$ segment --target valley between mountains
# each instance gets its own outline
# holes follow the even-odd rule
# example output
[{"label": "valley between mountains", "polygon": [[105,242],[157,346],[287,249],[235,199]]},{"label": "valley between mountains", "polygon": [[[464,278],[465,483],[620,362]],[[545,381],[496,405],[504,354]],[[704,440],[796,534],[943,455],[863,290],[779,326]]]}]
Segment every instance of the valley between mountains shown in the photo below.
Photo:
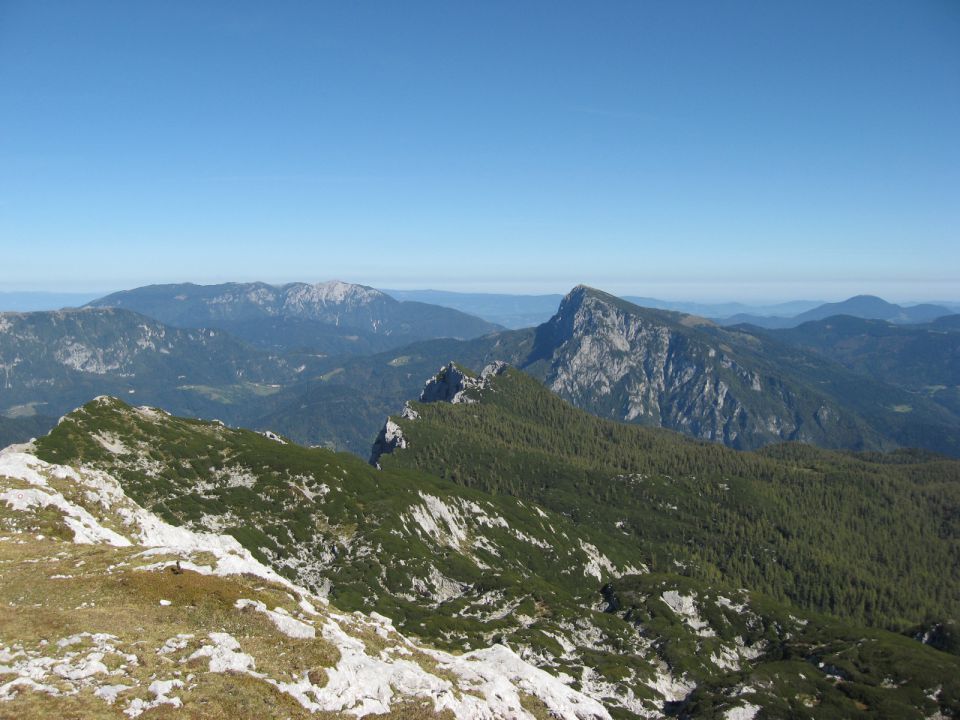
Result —
[{"label": "valley between mountains", "polygon": [[31,440],[0,452],[0,680],[0,717],[151,717],[756,718],[949,718],[960,714],[960,416],[954,403],[957,335],[950,318],[907,324],[834,316],[785,329],[721,325],[697,316],[641,307],[582,285],[569,292],[547,323],[512,331],[446,308],[425,310],[362,286],[328,285],[161,286],[125,293],[73,311],[0,314],[1,397],[8,440]]},{"label": "valley between mountains", "polygon": [[[177,414],[221,420],[233,425],[278,431],[304,444],[346,449],[365,458],[384,418],[419,393],[422,383],[450,359],[475,369],[501,359],[532,375],[566,400],[599,416],[646,426],[663,427],[740,449],[755,449],[775,442],[796,441],[839,449],[876,450],[915,447],[960,456],[960,405],[956,375],[960,360],[960,328],[949,315],[928,324],[905,325],[876,320],[868,329],[851,318],[814,321],[793,330],[767,330],[749,325],[721,326],[699,316],[641,307],[583,285],[565,295],[553,317],[535,328],[506,330],[458,311],[422,303],[398,301],[370,287],[332,282],[275,287],[261,284],[151,286],[106,297],[78,310],[0,314],[0,443],[23,441],[52,426],[56,418],[101,393],[159,406]],[[830,343],[809,340],[819,322],[832,328]],[[882,331],[888,339],[862,342]]]}]

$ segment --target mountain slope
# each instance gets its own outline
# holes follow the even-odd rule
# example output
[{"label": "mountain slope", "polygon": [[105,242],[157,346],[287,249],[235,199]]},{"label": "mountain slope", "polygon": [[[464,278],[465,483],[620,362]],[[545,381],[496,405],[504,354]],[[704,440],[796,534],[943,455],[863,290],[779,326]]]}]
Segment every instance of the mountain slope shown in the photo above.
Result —
[{"label": "mountain slope", "polygon": [[[35,450],[45,459],[110,473],[124,490],[174,524],[196,531],[214,529],[231,534],[248,550],[287,577],[326,593],[338,607],[381,612],[400,629],[450,649],[480,651],[497,642],[603,704],[618,717],[660,717],[682,711],[685,717],[754,717],[762,707],[777,715],[783,707],[803,717],[866,717],[876,713],[912,719],[958,710],[960,660],[905,637],[816,614],[737,587],[714,573],[709,580],[675,574],[696,552],[682,537],[689,510],[702,511],[694,503],[717,501],[712,481],[667,483],[659,472],[650,475],[645,502],[670,540],[657,546],[637,526],[591,517],[598,500],[587,487],[572,488],[558,477],[555,487],[581,514],[513,497],[460,486],[473,467],[481,478],[496,476],[474,461],[448,465],[457,481],[386,466],[413,451],[422,459],[430,446],[442,453],[481,447],[508,468],[512,455],[495,437],[479,435],[467,446],[456,423],[435,447],[423,442],[418,424],[442,435],[446,430],[430,414],[450,409],[464,416],[484,415],[491,395],[506,401],[510,383],[519,383],[548,407],[560,401],[521,373],[491,369],[489,390],[478,386],[459,397],[473,404],[412,403],[406,417],[393,419],[410,434],[407,448],[383,457],[385,470],[378,471],[348,455],[297,447],[281,440],[101,399],[68,416]],[[553,461],[575,478],[592,478],[594,462],[609,483],[608,469],[588,452],[581,463],[570,463],[566,451]],[[738,527],[748,532],[739,543],[764,558],[763,544],[743,545],[769,530],[760,517],[746,517]],[[571,409],[584,422],[677,440],[673,434],[606,423]],[[545,481],[534,464],[511,476],[518,496],[527,479],[536,484]],[[445,397],[458,380],[452,374],[437,383],[432,396]],[[715,446],[682,441],[690,446],[732,459],[740,455]],[[733,496],[749,490],[736,476],[728,482]],[[551,413],[535,416],[534,425],[552,426],[556,419]],[[666,503],[683,508],[673,523]],[[657,572],[648,572],[641,562],[657,562]],[[635,503],[627,501],[623,512],[634,513]]]},{"label": "mountain slope", "polygon": [[946,332],[960,332],[960,314],[952,314],[954,315],[943,316],[938,318],[927,325],[931,329]]},{"label": "mountain slope", "polygon": [[22,426],[34,416],[56,417],[99,394],[110,393],[153,403],[186,414],[238,420],[244,402],[278,392],[280,383],[290,383],[299,372],[283,359],[251,347],[220,331],[176,329],[127,310],[89,308],[69,311],[0,314],[0,411]]},{"label": "mountain slope", "polygon": [[156,285],[115,293],[90,303],[94,307],[126,308],[178,327],[209,327],[222,329],[257,345],[283,350],[305,348],[330,354],[359,353],[381,350],[416,340],[437,337],[471,338],[497,330],[497,326],[473,316],[448,308],[416,302],[399,302],[374,288],[337,281],[316,284],[296,283],[274,286],[263,283],[233,283],[205,286],[186,284]]},{"label": "mountain slope", "polygon": [[[538,378],[561,397],[602,417],[669,428],[745,450],[784,440],[807,442],[825,447],[862,449],[916,446],[957,454],[960,450],[960,418],[943,407],[899,389],[863,377],[817,355],[734,329],[720,328],[700,318],[637,307],[603,292],[580,286],[567,295],[554,319],[538,328],[533,345],[517,366]],[[904,418],[897,407],[911,406],[910,418]]]},{"label": "mountain slope", "polygon": [[56,717],[114,718],[166,716],[169,712],[197,718],[260,717],[278,718],[353,717],[375,714],[379,717],[535,718],[541,714],[589,720],[610,718],[602,706],[527,663],[501,645],[455,656],[419,645],[397,632],[386,617],[356,613],[347,615],[258,562],[232,538],[168,525],[130,500],[116,479],[101,471],[46,463],[19,449],[0,451],[0,562],[5,570],[0,597],[7,611],[0,618],[0,716],[21,719]]},{"label": "mountain slope", "polygon": [[720,441],[735,448],[756,448],[772,442],[790,440],[837,448],[870,449],[915,446],[953,454],[960,454],[960,418],[952,410],[901,389],[876,381],[819,355],[779,342],[774,338],[716,326],[697,317],[640,308],[596,290],[580,287],[568,294],[555,318],[539,328],[532,352],[519,365],[571,402],[600,416],[675,429],[691,436]]},{"label": "mountain slope", "polygon": [[838,316],[824,320],[805,323],[795,328],[770,331],[770,335],[783,342],[815,352],[868,376],[915,391],[921,391],[934,386],[960,386],[960,332],[950,331],[950,315],[942,323],[899,325],[879,320],[867,320],[846,316]]},{"label": "mountain slope", "polygon": [[263,413],[251,420],[253,426],[273,428],[305,444],[319,444],[338,449],[345,449],[365,459],[386,415],[399,412],[407,399],[418,396],[425,382],[451,357],[469,366],[481,367],[499,358],[521,357],[532,345],[534,333],[531,329],[504,332],[467,341],[443,340],[424,341],[370,356],[320,359],[311,371],[303,373],[301,381],[282,390],[262,403]]},{"label": "mountain slope", "polygon": [[741,343],[735,335],[715,333],[708,322],[694,317],[641,308],[582,285],[567,295],[554,319],[538,328],[535,345],[520,366],[538,378],[560,396],[600,416],[677,429],[697,437],[722,441],[735,447],[756,447],[774,440],[794,439],[810,442],[849,444],[875,442],[828,398],[786,379],[764,362],[764,356]]}]

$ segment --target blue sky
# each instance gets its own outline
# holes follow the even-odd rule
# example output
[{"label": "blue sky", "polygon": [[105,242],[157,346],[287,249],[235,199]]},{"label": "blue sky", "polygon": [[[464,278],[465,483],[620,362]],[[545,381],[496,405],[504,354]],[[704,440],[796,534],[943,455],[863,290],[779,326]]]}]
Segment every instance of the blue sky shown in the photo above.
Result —
[{"label": "blue sky", "polygon": [[579,281],[625,294],[694,299],[834,299],[865,291],[896,299],[960,299],[960,3],[950,0],[747,2],[277,2],[60,2],[0,0],[0,290],[109,290],[154,282],[342,279],[384,287],[560,293]]}]

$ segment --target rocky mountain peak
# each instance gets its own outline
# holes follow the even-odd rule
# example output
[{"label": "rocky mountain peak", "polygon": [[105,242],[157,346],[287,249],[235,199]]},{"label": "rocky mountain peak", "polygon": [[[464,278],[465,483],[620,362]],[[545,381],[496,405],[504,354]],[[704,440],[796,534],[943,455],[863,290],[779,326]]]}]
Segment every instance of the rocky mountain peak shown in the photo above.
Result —
[{"label": "rocky mountain peak", "polygon": [[597,318],[620,316],[644,316],[649,312],[657,313],[658,311],[650,310],[636,306],[612,295],[585,285],[578,285],[565,296],[561,303],[553,321],[558,321],[562,324],[570,324],[578,317],[581,323],[590,317]]},{"label": "rocky mountain peak", "polygon": [[490,378],[503,373],[508,366],[505,362],[497,361],[486,366],[478,377],[470,374],[452,361],[439,370],[436,376],[428,380],[420,396],[420,402],[447,402],[455,404],[464,403],[472,403],[477,401],[476,393],[470,391],[479,391],[488,387]]},{"label": "rocky mountain peak", "polygon": [[[478,402],[480,393],[489,387],[493,378],[505,372],[509,365],[502,361],[495,361],[487,365],[477,377],[451,361],[440,369],[436,375],[427,381],[418,401],[424,403],[444,402],[454,404],[469,404]],[[371,465],[379,467],[379,460],[381,456],[409,446],[401,426],[389,416],[373,444],[369,461]],[[414,421],[420,418],[417,412],[408,402],[399,416],[402,420]]]},{"label": "rocky mountain peak", "polygon": [[374,303],[382,304],[394,302],[388,296],[370,287],[334,280],[315,284],[299,283],[284,286],[280,314],[306,317],[321,318],[331,310],[337,311],[362,309]]},{"label": "rocky mountain peak", "polygon": [[403,449],[407,447],[407,441],[400,426],[388,418],[376,439],[372,447],[369,463],[379,469],[379,460],[382,455],[391,453],[399,449]]},{"label": "rocky mountain peak", "polygon": [[[768,436],[777,439],[793,439],[798,430],[791,408],[786,406],[771,416],[754,417],[746,406],[763,387],[759,372],[739,366],[713,337],[701,333],[699,318],[636,306],[590,287],[577,286],[564,299],[556,315],[538,329],[531,361],[539,363],[545,384],[560,396],[599,415],[621,420],[674,428],[703,439],[720,440],[736,446],[745,441],[741,437]],[[778,398],[783,405],[790,405],[785,398]]]},{"label": "rocky mountain peak", "polygon": [[640,311],[621,300],[588,286],[578,285],[563,298],[556,314],[537,329],[534,348],[528,363],[544,360],[553,360],[559,350],[579,338],[584,338],[596,340],[613,339],[616,346],[625,347],[623,337],[635,325],[641,321],[639,314],[628,312],[627,308]]},{"label": "rocky mountain peak", "polygon": [[585,302],[591,299],[602,299],[606,294],[596,289],[583,284],[579,284],[569,291],[563,298],[559,307],[558,313],[562,313],[565,311],[575,310],[582,306]]}]

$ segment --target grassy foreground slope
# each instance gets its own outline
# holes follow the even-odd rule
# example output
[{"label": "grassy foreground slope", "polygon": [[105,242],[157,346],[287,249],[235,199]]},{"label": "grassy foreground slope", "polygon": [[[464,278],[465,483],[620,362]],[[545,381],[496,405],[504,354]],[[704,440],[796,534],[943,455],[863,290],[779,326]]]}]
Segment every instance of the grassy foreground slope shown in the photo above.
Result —
[{"label": "grassy foreground slope", "polygon": [[230,538],[169,526],[131,501],[114,478],[101,471],[47,463],[14,448],[0,453],[0,603],[0,717],[24,720],[47,718],[251,718],[336,718],[369,715],[393,718],[533,718],[551,716],[598,720],[610,717],[600,704],[571,689],[500,646],[457,656],[423,647],[397,632],[386,617],[357,613],[345,615],[319,597],[277,575]]},{"label": "grassy foreground slope", "polygon": [[[491,469],[525,463],[519,476],[501,471],[501,478],[545,478],[533,456],[513,456],[506,439],[460,438],[473,459],[435,472],[456,473],[456,480],[409,468],[388,469],[430,447],[419,431],[456,434],[456,424],[433,423],[431,413],[453,412],[480,418],[493,394],[502,399],[529,383],[547,398],[557,400],[534,382],[508,371],[474,405],[416,405],[419,420],[397,419],[409,433],[409,448],[383,457],[380,472],[349,455],[299,447],[277,438],[179,418],[104,397],[69,415],[35,450],[43,459],[111,473],[131,497],[177,526],[232,534],[248,550],[283,575],[326,595],[340,608],[385,614],[402,631],[457,653],[501,644],[605,706],[614,717],[870,717],[927,718],[937,712],[960,713],[960,659],[898,634],[859,628],[854,622],[806,611],[729,580],[717,569],[702,574],[692,569],[696,556],[680,528],[660,547],[627,523],[636,504],[624,495],[621,515],[607,523],[596,512],[602,501],[591,495],[592,453],[579,465],[566,460],[577,448],[557,451],[555,461],[573,484],[547,483],[541,504],[505,493],[505,484],[490,492],[460,484],[470,472],[496,478]],[[673,511],[702,496],[693,488],[657,481],[652,501],[663,531],[677,524]],[[670,445],[668,433],[654,432],[651,437]],[[556,419],[543,413],[538,424],[546,427]]]}]

